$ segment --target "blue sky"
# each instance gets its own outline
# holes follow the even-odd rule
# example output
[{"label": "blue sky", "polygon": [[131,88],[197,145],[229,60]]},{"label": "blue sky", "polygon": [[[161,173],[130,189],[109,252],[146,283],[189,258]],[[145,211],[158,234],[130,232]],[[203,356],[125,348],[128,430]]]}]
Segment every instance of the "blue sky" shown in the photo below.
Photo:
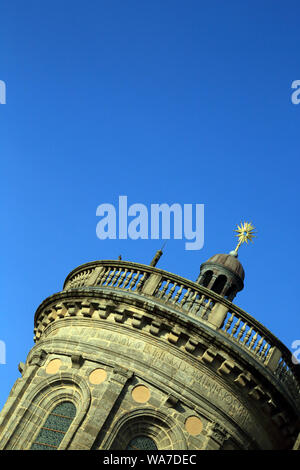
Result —
[{"label": "blue sky", "polygon": [[234,302],[267,327],[290,348],[293,341],[300,338],[298,297],[299,165],[299,140],[300,106],[291,103],[292,81],[299,79],[300,7],[297,1],[187,1],[171,0],[51,1],[2,1],[0,80],[6,83],[6,105],[0,105],[1,135],[1,254],[0,339],[6,343],[6,364],[0,364],[0,409],[4,403],[15,380],[20,376],[16,366],[25,359],[33,344],[33,319],[35,311],[44,298],[61,290],[67,273],[80,264],[98,259],[116,259],[120,253],[124,259],[149,264],[162,240],[99,240],[96,236],[96,207],[104,202],[117,205],[119,195],[127,195],[129,204],[142,203],[148,207],[154,203],[205,204],[205,243],[201,251],[186,251],[183,240],[169,240],[158,267],[195,280],[201,263],[214,254],[231,251],[236,243],[232,229],[242,220],[252,221],[259,232],[254,244],[240,247],[239,258],[246,272],[245,287]]}]

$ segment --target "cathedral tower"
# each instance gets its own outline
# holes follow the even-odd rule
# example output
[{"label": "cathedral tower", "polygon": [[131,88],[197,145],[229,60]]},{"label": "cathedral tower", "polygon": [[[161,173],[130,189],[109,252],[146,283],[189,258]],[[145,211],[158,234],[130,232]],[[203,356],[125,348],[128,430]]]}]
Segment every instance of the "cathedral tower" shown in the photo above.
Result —
[{"label": "cathedral tower", "polygon": [[253,317],[231,302],[244,285],[244,269],[238,260],[236,251],[229,254],[217,254],[202,264],[198,280],[194,282],[156,267],[154,262],[148,265],[119,260],[109,260],[90,262],[76,268],[67,276],[62,291],[47,298],[37,309],[34,320],[35,345],[29,353],[26,362],[18,364],[22,376],[16,382],[0,415],[0,449],[177,449],[201,450],[206,449],[292,449],[299,432],[299,381],[297,367],[292,361],[290,351],[269,331]]}]

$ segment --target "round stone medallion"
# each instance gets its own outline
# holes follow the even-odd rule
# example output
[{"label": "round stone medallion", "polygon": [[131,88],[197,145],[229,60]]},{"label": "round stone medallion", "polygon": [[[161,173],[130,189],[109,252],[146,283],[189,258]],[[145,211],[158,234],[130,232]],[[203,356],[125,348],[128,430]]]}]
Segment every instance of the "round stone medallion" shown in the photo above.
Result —
[{"label": "round stone medallion", "polygon": [[107,374],[105,370],[100,368],[99,368],[92,371],[89,376],[89,382],[94,385],[100,384],[101,383],[105,381],[107,377]]},{"label": "round stone medallion", "polygon": [[60,368],[62,364],[62,362],[59,358],[50,360],[46,367],[46,373],[49,374],[53,374],[57,373]]},{"label": "round stone medallion", "polygon": [[189,416],[185,422],[185,428],[188,433],[195,436],[201,433],[203,429],[203,425],[201,419],[196,416]]},{"label": "round stone medallion", "polygon": [[145,403],[149,400],[150,396],[150,390],[144,385],[137,385],[132,391],[131,393],[133,400],[137,402],[138,403]]}]

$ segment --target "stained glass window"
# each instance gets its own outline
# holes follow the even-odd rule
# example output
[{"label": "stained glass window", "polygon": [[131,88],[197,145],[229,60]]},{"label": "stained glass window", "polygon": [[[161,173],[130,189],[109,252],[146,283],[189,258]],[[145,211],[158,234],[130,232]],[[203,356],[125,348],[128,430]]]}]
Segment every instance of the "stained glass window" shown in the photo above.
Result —
[{"label": "stained glass window", "polygon": [[62,402],[53,409],[48,416],[40,431],[31,447],[31,450],[57,450],[57,449],[66,433],[76,413],[76,409],[72,402]]},{"label": "stained glass window", "polygon": [[157,450],[157,447],[155,443],[151,438],[144,436],[137,436],[136,438],[132,439],[129,443],[126,448],[126,450]]}]

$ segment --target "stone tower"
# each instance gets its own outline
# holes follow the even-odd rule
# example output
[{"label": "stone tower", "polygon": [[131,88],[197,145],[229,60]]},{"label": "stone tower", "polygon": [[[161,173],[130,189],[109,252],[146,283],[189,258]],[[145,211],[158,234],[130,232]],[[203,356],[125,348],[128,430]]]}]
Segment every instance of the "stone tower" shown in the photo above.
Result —
[{"label": "stone tower", "polygon": [[67,276],[62,291],[46,299],[37,309],[34,320],[35,345],[29,353],[25,364],[18,364],[22,377],[17,380],[0,415],[0,449],[162,449],[166,450],[197,449],[292,449],[299,432],[299,374],[288,349],[260,323],[231,302],[243,287],[244,271],[235,253],[214,255],[202,265],[196,283],[157,268],[156,261],[146,265],[119,260],[90,262],[78,267]]}]

